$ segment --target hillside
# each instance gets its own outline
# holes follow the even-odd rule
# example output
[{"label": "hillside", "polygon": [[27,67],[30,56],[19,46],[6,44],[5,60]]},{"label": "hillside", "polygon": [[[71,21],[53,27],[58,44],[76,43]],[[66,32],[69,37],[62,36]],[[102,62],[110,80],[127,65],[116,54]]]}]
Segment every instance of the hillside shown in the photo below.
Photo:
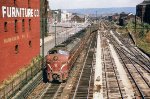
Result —
[{"label": "hillside", "polygon": [[90,15],[88,14],[93,15],[91,14],[95,15],[97,10],[97,15],[103,15],[117,13],[125,12],[126,13],[131,13],[135,14],[136,12],[136,8],[134,7],[122,7],[120,8],[94,8],[80,9],[66,9],[68,12],[77,13],[88,15],[86,14]]}]

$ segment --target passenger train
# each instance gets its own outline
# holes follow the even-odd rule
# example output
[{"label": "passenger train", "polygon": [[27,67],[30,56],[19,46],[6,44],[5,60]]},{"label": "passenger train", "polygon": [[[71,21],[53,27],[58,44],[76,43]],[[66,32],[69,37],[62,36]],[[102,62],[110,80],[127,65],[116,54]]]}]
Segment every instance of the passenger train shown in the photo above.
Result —
[{"label": "passenger train", "polygon": [[59,81],[60,82],[66,81],[68,77],[68,76],[73,64],[78,57],[80,52],[81,52],[84,46],[91,34],[92,33],[86,31],[86,32],[84,36],[79,38],[78,37],[74,38],[72,38],[72,45],[74,46],[68,47],[70,46],[65,44],[61,44],[57,46],[56,46],[50,50],[49,50],[47,55],[46,58],[46,72],[48,81],[51,82],[55,80]]}]

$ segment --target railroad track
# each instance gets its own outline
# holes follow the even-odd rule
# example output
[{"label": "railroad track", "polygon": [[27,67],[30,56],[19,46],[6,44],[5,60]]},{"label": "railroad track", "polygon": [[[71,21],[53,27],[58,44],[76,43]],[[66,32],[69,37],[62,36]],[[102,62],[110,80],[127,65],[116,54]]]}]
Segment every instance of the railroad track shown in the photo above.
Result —
[{"label": "railroad track", "polygon": [[131,53],[128,51],[120,47],[118,47],[122,52],[126,53],[126,56],[127,54],[129,58],[137,64],[141,65],[140,66],[140,68],[142,68],[145,72],[150,73],[150,69],[148,64],[150,63],[145,62],[139,57],[132,53]]},{"label": "railroad track", "polygon": [[131,60],[132,60],[138,64],[140,64],[140,67],[143,68],[144,71],[148,73],[150,73],[150,58],[146,56],[142,53],[135,47],[130,45],[130,43],[123,43],[124,39],[123,41],[123,37],[122,39],[120,35],[118,36],[120,37],[116,36],[119,38],[120,38],[119,41],[121,38],[122,44],[125,46],[120,45],[122,46],[119,45],[119,44],[115,39],[109,36],[107,37],[110,39],[114,46],[118,45],[117,46],[117,47],[123,49],[121,50],[125,52],[124,53],[128,54],[131,58]]},{"label": "railroad track", "polygon": [[[125,53],[127,54],[125,55],[129,55],[127,56],[131,58],[130,59],[138,64],[140,64],[140,68],[142,68],[145,72],[150,73],[149,63],[149,59],[146,58],[148,57],[146,57],[141,53],[139,51],[137,51],[138,50],[133,46],[131,47],[130,45],[130,48],[125,46],[125,43],[124,45],[120,45],[115,38],[112,37],[114,36],[112,36],[107,33],[107,34],[104,36],[108,38],[113,45],[114,46],[120,49]],[[134,49],[137,52],[134,52],[133,51]],[[140,54],[142,55],[140,55],[137,53],[139,52]],[[140,57],[138,56],[142,56]]]},{"label": "railroad track", "polygon": [[44,90],[43,90],[42,94],[35,98],[36,99],[56,99],[61,96],[61,93],[65,85],[65,83],[60,83],[62,84],[58,83],[50,83],[46,86],[48,87]]},{"label": "railroad track", "polygon": [[[34,99],[61,99],[63,92],[64,89],[67,83],[66,81],[66,83],[62,83],[58,84],[55,83],[54,85],[53,83],[46,86],[48,87],[44,90],[43,90],[41,95]],[[89,89],[91,90],[87,90],[90,92],[92,92],[90,91],[94,88]],[[91,79],[94,78],[92,74]],[[91,81],[92,85],[94,82]]]},{"label": "railroad track", "polygon": [[82,69],[79,74],[78,76],[78,80],[76,80],[74,87],[72,89],[71,93],[69,97],[69,99],[80,99],[78,98],[87,99],[91,99],[93,98],[93,94],[94,80],[94,75],[93,66],[94,62],[93,64],[94,59],[93,61],[94,57],[94,52],[93,48],[94,49],[96,45],[94,39],[93,39],[90,44],[89,48],[88,49],[88,53],[87,51],[86,57],[84,61],[84,63]]},{"label": "railroad track", "polygon": [[[35,93],[31,95],[29,95],[31,96],[26,99],[59,99],[61,95],[63,89],[66,83],[61,83],[55,82],[53,83],[47,83],[43,85],[40,86],[43,88],[38,88],[37,90],[38,94],[37,92],[35,96]],[[39,91],[40,89],[40,93]]]},{"label": "railroad track", "polygon": [[113,57],[112,57],[110,49],[108,43],[107,39],[106,39],[103,34],[103,37],[101,33],[101,37],[102,41],[101,39],[102,45],[101,44],[102,48],[102,56],[103,64],[102,62],[103,66],[103,86],[104,98],[111,99],[109,98],[113,98],[116,99],[114,98],[124,99],[125,95],[124,88],[122,85],[122,83],[119,76],[116,65],[115,65]]},{"label": "railroad track", "polygon": [[[128,48],[128,51],[123,48],[121,44],[120,46],[119,44],[115,39],[111,37],[107,35],[107,37],[109,40],[113,45],[116,51],[119,56],[122,63],[126,71],[134,89],[135,95],[136,98],[147,99],[145,98],[150,98],[150,84],[149,73],[149,69],[147,68],[148,64],[144,64],[144,62],[142,62],[138,59],[136,55],[138,54],[136,51],[136,54],[132,52],[134,48],[132,48],[132,50]],[[140,58],[144,57],[143,58],[145,59],[145,57],[143,56],[141,57]],[[148,61],[147,59],[146,61]]]},{"label": "railroad track", "polygon": [[136,46],[132,46],[128,43],[124,43],[126,41],[122,39],[124,38],[119,37],[121,36],[118,34],[116,34],[120,36],[116,36],[121,39],[118,40],[123,43],[121,43],[121,44],[116,40],[117,39],[113,37],[113,36],[106,32],[106,33],[102,35],[105,35],[106,38],[110,40],[110,41],[113,45],[114,46],[119,48],[122,49],[123,52],[127,54],[128,54],[128,55],[131,59],[133,61],[137,63],[138,64],[140,64],[140,68],[142,68],[145,72],[150,73],[150,59],[142,53],[136,48],[134,47]]},{"label": "railroad track", "polygon": [[[37,75],[36,76],[33,80],[32,78],[32,81],[29,82],[27,86],[23,87],[24,88],[19,91],[21,92],[15,93],[17,94],[13,97],[11,98],[13,99],[17,99],[21,98],[22,99],[26,99],[30,93],[30,92],[34,90],[34,88],[36,88],[42,81],[42,72],[41,72]],[[12,99],[8,97],[7,99]]]},{"label": "railroad track", "polygon": [[135,57],[135,58],[139,60],[139,62],[141,62],[144,66],[145,64],[146,68],[148,68],[150,71],[150,61],[149,57],[148,57],[145,55],[141,53],[142,52],[138,50],[136,46],[135,48],[135,46],[130,44],[130,43],[125,40],[124,39],[122,36],[115,32],[113,32],[116,37],[122,42],[123,45],[124,43],[124,47],[125,45],[127,49],[130,50],[130,54]]},{"label": "railroad track", "polygon": [[[43,74],[41,70],[39,74],[34,80],[33,78],[30,84],[30,82],[21,90],[17,93],[18,94],[14,96],[13,99],[14,99],[18,98],[16,99],[22,98],[20,99],[25,99],[31,96],[29,95],[32,94],[33,96],[34,97],[40,96],[39,97],[41,96],[37,95],[33,95],[32,92],[32,91],[38,87],[40,84],[41,90],[46,89],[44,88],[47,87],[51,87],[49,85],[45,84],[42,85],[43,81]],[[82,38],[85,32],[86,31],[79,31],[81,32],[77,33],[68,39],[68,40],[64,42],[62,42],[66,44],[66,45],[71,43],[73,47],[72,41],[75,40],[73,39],[77,37],[78,39],[78,37],[81,38]],[[43,93],[41,92],[40,91],[39,89],[39,92],[40,93]]]},{"label": "railroad track", "polygon": [[[137,51],[136,47],[135,49],[133,45],[132,48],[130,45],[130,48],[125,47],[125,43],[124,46],[119,44],[115,38],[112,38],[114,37],[107,34],[107,36],[106,36],[110,41],[113,45],[114,46],[120,49],[121,49],[121,50],[124,54],[125,52],[127,56],[133,61],[137,64],[139,64],[138,67],[142,69],[141,70],[143,73],[144,75],[144,73],[149,74],[150,73],[150,69],[148,68],[149,64],[148,66],[149,62],[148,63],[149,59],[146,58],[146,57],[139,52],[138,54],[136,51],[137,54],[134,53],[133,50],[130,49],[133,49]],[[141,54],[140,56],[142,57],[139,57],[139,53]],[[144,61],[145,60],[147,61]]]},{"label": "railroad track", "polygon": [[[36,88],[35,91],[32,92],[27,99],[61,99],[61,98],[64,88],[65,87],[67,82],[65,83],[52,83],[40,84],[38,87],[40,88]],[[71,43],[70,39],[69,41],[63,42],[68,44]],[[91,80],[93,78],[94,78],[92,74]],[[36,90],[36,89],[40,89],[41,90]],[[88,39],[89,41],[92,39]],[[87,45],[89,45],[88,42]],[[92,38],[91,36],[90,38]],[[90,89],[89,91],[91,91]],[[74,40],[74,37],[73,38]]]},{"label": "railroad track", "polygon": [[149,80],[145,79],[145,78],[142,74],[138,68],[138,66],[136,66],[141,64],[137,64],[128,57],[125,53],[121,51],[121,49],[115,47],[116,50],[118,54],[119,55],[124,67],[125,67],[127,72],[131,79],[134,85],[135,93],[136,93],[135,96],[143,99],[148,98],[150,98],[150,93],[149,95],[150,91],[150,82],[147,81]]}]

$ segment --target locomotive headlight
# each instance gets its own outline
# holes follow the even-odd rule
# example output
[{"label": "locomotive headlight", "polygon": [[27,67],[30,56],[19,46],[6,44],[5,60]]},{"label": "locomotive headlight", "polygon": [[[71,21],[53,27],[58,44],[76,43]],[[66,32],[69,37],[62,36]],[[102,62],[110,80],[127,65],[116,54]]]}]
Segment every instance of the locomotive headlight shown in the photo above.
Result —
[{"label": "locomotive headlight", "polygon": [[55,55],[53,58],[54,61],[57,61],[58,59],[57,55],[56,57]]}]

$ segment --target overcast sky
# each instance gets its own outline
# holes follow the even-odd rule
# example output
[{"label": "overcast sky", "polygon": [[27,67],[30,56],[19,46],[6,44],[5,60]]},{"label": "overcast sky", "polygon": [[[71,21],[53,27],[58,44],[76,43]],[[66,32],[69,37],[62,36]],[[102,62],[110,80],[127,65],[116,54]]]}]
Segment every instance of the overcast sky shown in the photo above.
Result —
[{"label": "overcast sky", "polygon": [[134,7],[138,4],[142,2],[144,0],[49,0],[51,10],[52,9],[70,9],[85,8],[103,8],[118,7]]}]

